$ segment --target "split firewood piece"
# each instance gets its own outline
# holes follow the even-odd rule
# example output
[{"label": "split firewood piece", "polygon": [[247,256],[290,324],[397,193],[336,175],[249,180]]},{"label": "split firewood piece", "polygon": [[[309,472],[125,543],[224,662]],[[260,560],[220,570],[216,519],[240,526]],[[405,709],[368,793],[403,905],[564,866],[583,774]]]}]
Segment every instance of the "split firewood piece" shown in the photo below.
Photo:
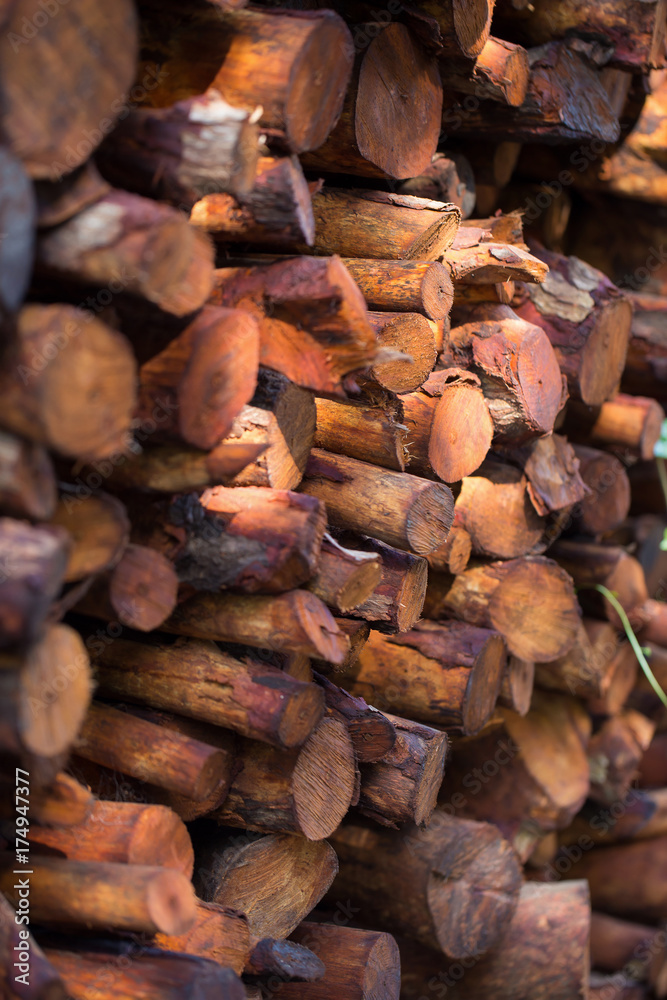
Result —
[{"label": "split firewood piece", "polygon": [[28,648],[24,656],[4,655],[1,662],[0,683],[2,694],[0,701],[0,740],[3,752],[19,755],[32,754],[51,760],[57,760],[59,756],[68,752],[76,739],[90,703],[92,683],[88,654],[79,633],[66,625],[54,624],[48,626],[41,638]]},{"label": "split firewood piece", "polygon": [[4,897],[0,897],[0,961],[3,971],[3,989],[6,1000],[68,1000],[69,993],[55,968],[47,958],[27,927],[22,926],[23,922]]},{"label": "split firewood piece", "polygon": [[251,842],[246,838],[236,846],[219,838],[197,866],[196,876],[205,899],[219,905],[232,907],[245,914],[249,923],[251,947],[266,937],[281,939],[291,934],[329,889],[338,870],[336,851],[325,841],[312,841],[300,836],[270,835]]},{"label": "split firewood piece", "polygon": [[231,431],[234,421],[250,401],[256,388],[259,359],[259,328],[255,319],[245,311],[206,305],[184,331],[164,349],[140,367],[138,418],[147,420],[159,403],[164,411],[167,401],[170,414],[161,422],[160,437],[179,437],[190,445],[206,450],[213,448]]},{"label": "split firewood piece", "polygon": [[[211,87],[234,107],[255,111],[261,129],[296,153],[318,148],[323,144],[339,117],[353,65],[354,51],[350,32],[341,17],[329,10],[305,11],[280,11],[238,10],[221,12],[215,5],[207,10],[202,4],[187,21],[177,9],[166,15],[161,3],[143,4],[142,13],[146,18],[144,67],[150,69],[158,64],[161,69],[160,81],[145,103],[164,108],[176,100],[197,95]],[[265,69],[270,61],[271,73]]]},{"label": "split firewood piece", "polygon": [[253,949],[245,969],[246,976],[258,977],[277,976],[279,984],[286,981],[311,982],[322,979],[325,973],[325,963],[308,947],[290,940],[284,941],[266,938],[257,943]]},{"label": "split firewood piece", "polygon": [[44,847],[72,860],[159,866],[178,870],[191,879],[194,866],[194,852],[188,831],[177,815],[164,806],[129,802],[111,802],[97,801],[84,822],[68,828],[53,829],[32,825],[28,837],[36,855]]},{"label": "split firewood piece", "polygon": [[238,976],[242,973],[247,962],[250,951],[250,938],[248,921],[244,914],[229,907],[205,902],[197,898],[195,923],[182,935],[155,934],[155,945],[164,951],[183,953],[209,959],[226,968],[231,968]]},{"label": "split firewood piece", "polygon": [[213,89],[205,93],[162,107],[133,107],[107,139],[97,154],[97,159],[105,174],[115,186],[189,210],[201,198],[221,191],[239,198],[250,194],[255,178],[259,153],[259,128],[254,115],[237,107],[232,107]]},{"label": "split firewood piece", "polygon": [[515,712],[521,716],[526,715],[530,708],[536,674],[536,664],[532,661],[525,660],[510,654],[504,673],[498,698],[498,704]]},{"label": "split firewood piece", "polygon": [[[537,664],[535,677],[537,685],[542,688],[572,694],[583,699],[599,699],[605,694],[612,681],[610,666],[618,648],[618,639],[613,626],[591,620],[585,620],[579,623],[574,644],[566,654],[553,661]],[[594,650],[592,638],[597,640],[598,648]],[[597,626],[601,626],[603,631],[598,630]]]},{"label": "split firewood piece", "polygon": [[23,439],[12,434],[0,431],[0,510],[3,514],[19,518],[40,521],[50,520],[55,510],[57,501],[57,488],[54,468],[48,453],[43,446]]},{"label": "split firewood piece", "polygon": [[545,333],[537,326],[520,319],[509,307],[489,303],[476,306],[465,324],[451,330],[449,347],[444,356],[446,363],[468,368],[480,378],[483,392],[493,421],[495,441],[514,446],[552,431],[556,417],[566,397],[564,383],[554,351]]},{"label": "split firewood piece", "polygon": [[384,932],[343,926],[338,924],[304,922],[293,933],[290,941],[312,950],[322,962],[325,970],[323,976],[313,983],[280,982],[274,993],[282,1000],[329,1000],[333,996],[343,996],[352,1000],[370,1000],[375,997],[384,1000],[398,1000],[400,989],[400,957],[397,945],[392,935]]},{"label": "split firewood piece", "polygon": [[364,699],[350,694],[321,674],[313,672],[314,680],[323,689],[328,716],[341,720],[346,725],[353,745],[357,761],[361,763],[375,762],[384,759],[393,749],[397,739],[397,733],[393,721],[366,703]]},{"label": "split firewood piece", "polygon": [[84,759],[198,801],[206,799],[220,784],[225,775],[229,776],[231,759],[220,750],[106,705],[96,703],[91,706],[81,730],[75,753]]},{"label": "split firewood piece", "polygon": [[460,622],[437,623],[429,621],[420,621],[408,632],[390,638],[374,631],[354,666],[343,674],[343,681],[353,693],[380,707],[444,727],[460,727],[464,733],[476,733],[486,724],[494,710],[506,662],[505,646],[499,634],[489,629],[473,627]]},{"label": "split firewood piece", "polygon": [[527,285],[522,288],[514,305],[516,313],[527,321],[543,328],[553,346],[561,369],[567,377],[569,391],[573,397],[590,406],[599,406],[615,394],[622,374],[630,335],[632,312],[631,302],[603,273],[576,257],[565,257],[531,242],[531,251],[550,268],[542,285]]},{"label": "split firewood piece", "polygon": [[567,878],[587,878],[590,888],[592,906],[597,910],[624,917],[658,921],[664,918],[664,896],[661,890],[665,873],[667,854],[667,836],[663,835],[654,838],[596,847],[583,853],[577,860],[571,859]]},{"label": "split firewood piece", "polygon": [[258,160],[255,180],[250,191],[238,197],[225,193],[207,193],[193,205],[190,215],[190,223],[224,244],[251,243],[272,247],[289,247],[296,244],[312,245],[314,241],[314,220],[310,192],[298,156],[287,157],[263,157]]},{"label": "split firewood piece", "polygon": [[464,230],[460,244],[466,236],[466,245],[459,248],[456,244],[443,252],[442,262],[449,272],[452,280],[455,284],[483,286],[511,281],[518,281],[530,283],[543,283],[547,274],[547,267],[539,258],[518,246],[492,242],[472,243],[468,242],[468,230]]},{"label": "split firewood piece", "polygon": [[130,524],[125,505],[112,495],[100,492],[81,497],[75,491],[62,493],[51,523],[59,528],[66,530],[71,541],[65,577],[65,582],[75,582],[112,568],[118,564],[129,542]]},{"label": "split firewood piece", "polygon": [[341,614],[349,613],[367,601],[381,582],[382,574],[382,562],[377,554],[346,548],[340,545],[330,535],[325,535],[320,552],[317,572],[308,584],[308,588],[335,612]]},{"label": "split firewood piece", "polygon": [[[45,12],[46,21],[34,24],[35,11],[28,0],[13,4],[3,28],[4,35],[0,89],[3,107],[4,132],[14,153],[22,159],[29,175],[35,179],[54,179],[67,173],[88,159],[126,107],[127,94],[135,77],[138,38],[135,5],[125,0],[102,12],[89,1],[81,8]],[[49,82],[37,99],[31,80],[48,64]],[[80,81],[87,80],[86,101],[80,102]],[[64,117],[60,110],[68,104],[72,112]]]},{"label": "split firewood piece", "polygon": [[343,396],[343,378],[352,372],[364,369],[373,362],[377,349],[375,334],[369,323],[366,306],[361,292],[339,258],[295,257],[272,264],[219,270],[215,274],[215,289],[211,300],[222,306],[242,308],[255,316],[260,326],[260,360],[262,365],[280,372],[296,384],[318,392]]},{"label": "split firewood piece", "polygon": [[[323,398],[316,398],[317,424],[314,443],[317,447],[401,472],[405,470],[407,455],[407,428],[403,422],[403,410],[402,401],[392,394],[385,393],[383,398],[368,400],[351,400],[345,403]],[[377,366],[378,370],[390,368],[387,364]]]},{"label": "split firewood piece", "polygon": [[347,637],[341,632],[328,609],[314,594],[304,590],[292,590],[283,594],[267,596],[200,593],[179,605],[174,614],[163,626],[164,631],[217,641],[240,643],[254,647],[300,653],[336,664],[341,664],[349,648]]},{"label": "split firewood piece", "polygon": [[471,538],[473,551],[478,554],[498,559],[512,559],[537,550],[545,530],[545,521],[536,512],[531,502],[526,476],[514,467],[499,462],[487,460],[476,473],[463,479],[460,492],[455,505],[455,517],[467,531]]},{"label": "split firewood piece", "polygon": [[201,307],[210,295],[213,278],[213,250],[208,238],[190,225],[178,209],[123,191],[113,191],[59,226],[42,233],[37,244],[37,268],[41,273],[78,284],[104,286],[116,294],[123,292],[139,296],[157,305],[167,313],[182,317]]},{"label": "split firewood piece", "polygon": [[475,175],[467,157],[458,152],[438,153],[433,156],[430,164],[417,176],[408,179],[399,184],[396,189],[398,193],[456,204],[461,211],[463,219],[467,219],[472,213],[475,207],[476,197]]},{"label": "split firewood piece", "polygon": [[[391,633],[408,631],[421,616],[427,584],[428,564],[424,558],[387,545],[373,538],[365,538],[354,543],[367,551],[380,556],[382,571],[380,582],[368,599],[348,613],[351,618],[359,618],[372,623],[372,628]],[[361,645],[354,656],[345,660],[340,669],[355,661],[368,636],[366,635]],[[360,624],[348,620],[348,626]]]},{"label": "split firewood piece", "polygon": [[620,526],[628,515],[630,507],[630,483],[624,467],[619,460],[607,452],[577,444],[574,448],[582,480],[590,491],[582,500],[576,516],[578,529],[585,534],[597,535],[612,531]]},{"label": "split firewood piece", "polygon": [[[405,1000],[415,1000],[428,992],[430,984],[445,985],[452,1000],[473,1000],[485,996],[507,1000],[575,1000],[588,992],[590,974],[589,943],[591,920],[590,898],[586,882],[580,879],[556,884],[525,883],[521,888],[518,905],[500,942],[473,963],[463,961],[443,970],[441,957],[433,953],[403,951]],[[606,990],[594,999],[622,1000]],[[634,995],[623,1000],[641,1000]]]},{"label": "split firewood piece", "polygon": [[482,50],[472,62],[451,60],[440,65],[445,85],[450,89],[465,94],[470,94],[482,100],[486,99],[513,107],[522,105],[527,95],[530,69],[528,53],[519,45],[489,36]]},{"label": "split firewood piece", "polygon": [[[30,881],[30,911],[33,921],[53,925],[79,925],[90,929],[146,932],[183,933],[195,920],[195,898],[192,884],[182,872],[163,867],[94,861],[78,861],[55,857],[37,856],[34,852],[31,858],[32,877]],[[0,889],[18,905],[19,897],[15,882],[13,856],[3,853],[0,857]]]},{"label": "split firewood piece", "polygon": [[77,611],[110,621],[115,619],[123,625],[145,632],[159,628],[173,612],[177,603],[179,579],[170,561],[162,554],[145,546],[130,544],[126,548],[121,559],[112,571],[97,578],[76,605]]},{"label": "split firewood piece", "polygon": [[272,666],[245,657],[242,661],[221,650],[213,641],[179,638],[139,643],[120,638],[94,652],[100,691],[107,695],[148,705],[154,708],[172,711],[237,732],[244,736],[280,747],[301,746],[322,717],[325,698],[315,685],[297,680]]},{"label": "split firewood piece", "polygon": [[33,641],[39,635],[53,600],[57,594],[65,577],[69,555],[70,543],[66,533],[61,527],[46,525],[31,525],[26,522],[3,517],[0,521],[0,546],[2,550],[0,581],[0,647]]},{"label": "split firewood piece", "polygon": [[639,561],[619,546],[611,546],[571,539],[559,539],[550,549],[551,554],[572,578],[578,589],[578,599],[585,613],[593,617],[606,618],[618,628],[622,628],[620,617],[607,597],[593,588],[599,583],[612,592],[626,613],[635,623],[635,629],[644,623],[643,607],[648,598],[648,592],[644,571]]},{"label": "split firewood piece", "polygon": [[472,551],[472,540],[468,532],[457,521],[455,507],[455,519],[448,536],[444,543],[435,550],[428,554],[427,559],[431,570],[442,571],[456,575],[463,572],[467,567]]},{"label": "split firewood piece", "polygon": [[399,179],[417,176],[429,165],[437,147],[442,115],[442,88],[436,55],[424,48],[405,24],[395,23],[359,25],[357,33],[367,30],[375,35],[368,46],[357,50],[354,70],[340,119],[324,144],[303,159],[306,170]]},{"label": "split firewood piece", "polygon": [[460,223],[461,214],[458,206],[405,195],[362,190],[345,191],[330,189],[313,196],[313,207],[316,229],[314,249],[319,254],[339,254],[344,257],[404,260],[409,259],[431,261],[438,260],[451,245]]},{"label": "split firewood piece", "polygon": [[[2,275],[0,282],[0,327],[3,341],[14,340],[14,327],[16,314],[24,300],[30,281],[33,266],[36,218],[36,201],[33,187],[20,161],[4,146],[0,146],[0,212],[4,236],[0,250],[0,268]],[[5,51],[5,58],[10,58]]]},{"label": "split firewood piece", "polygon": [[6,429],[68,456],[86,459],[103,458],[123,450],[130,427],[135,401],[136,364],[130,344],[125,337],[82,310],[66,305],[28,305],[20,312],[18,322],[18,341],[0,381],[3,403],[0,423]]},{"label": "split firewood piece", "polygon": [[86,1000],[94,990],[98,1000],[133,1000],[141,996],[158,997],[162,1000],[178,1000],[185,997],[201,1000],[245,1000],[244,985],[232,969],[193,954],[174,954],[141,944],[115,944],[55,938],[50,943],[57,944],[58,948],[46,948],[46,954],[66,984],[68,996],[73,1000]]},{"label": "split firewood piece", "polygon": [[511,0],[499,0],[496,15],[499,25],[511,32],[512,36],[519,35],[533,44],[540,45],[555,38],[579,34],[604,38],[612,53],[610,65],[645,74],[650,69],[664,67],[665,6],[662,2],[642,3],[635,0],[623,0],[612,8],[605,4],[592,6],[585,2],[577,2],[564,6],[556,0],[547,0],[533,10],[529,4],[515,3]]},{"label": "split firewood piece", "polygon": [[134,455],[119,456],[119,461],[111,467],[108,481],[110,485],[169,494],[179,493],[227,483],[258,459],[268,447],[267,443],[238,443],[225,441],[209,452],[202,451],[176,446],[159,446],[146,449]]},{"label": "split firewood piece", "polygon": [[285,376],[267,369],[260,369],[257,388],[249,405],[244,406],[236,418],[224,443],[228,446],[244,447],[261,446],[262,450],[257,458],[246,465],[231,481],[232,486],[258,486],[284,490],[294,490],[301,481],[314,438],[316,425],[316,410],[312,394],[289,381]]},{"label": "split firewood piece", "polygon": [[326,512],[323,504],[313,498],[287,491],[253,487],[238,489],[212,487],[199,496],[192,493],[147,505],[143,500],[133,511],[133,537],[170,560],[182,582],[198,590],[214,591],[231,588],[248,593],[277,593],[297,587],[313,577],[319,564],[322,541],[326,526]]},{"label": "split firewood piece", "polygon": [[397,312],[420,313],[433,320],[444,319],[449,313],[453,302],[454,288],[447,269],[439,261],[357,259],[345,258],[343,262],[360,289],[370,309]]},{"label": "split firewood piece", "polygon": [[427,825],[437,804],[438,793],[442,783],[448,746],[447,736],[444,732],[392,715],[386,716],[395,729],[395,744],[382,759],[361,765],[361,783],[358,807],[361,813],[385,826],[395,827],[410,822],[422,826]]},{"label": "split firewood piece", "polygon": [[580,462],[574,449],[562,435],[550,434],[543,437],[532,440],[519,449],[513,449],[507,453],[508,459],[517,463],[523,470],[528,480],[528,489],[531,501],[537,513],[542,516],[572,507],[588,496],[588,488],[580,473]]},{"label": "split firewood piece", "polygon": [[[368,316],[371,325],[375,332],[380,351],[377,363],[372,366],[368,374],[370,378],[384,388],[393,392],[405,392],[415,389],[424,382],[435,365],[437,354],[434,332],[431,324],[422,314],[401,312],[396,313],[370,312]],[[384,360],[382,355],[388,353],[390,358]]]},{"label": "split firewood piece", "polygon": [[85,823],[94,807],[95,801],[91,792],[68,774],[60,771],[52,781],[44,787],[31,791],[31,813],[35,821],[49,827],[66,828]]},{"label": "split firewood piece", "polygon": [[564,655],[574,645],[580,617],[580,613],[571,577],[552,560],[537,556],[484,564],[474,563],[463,573],[455,577],[433,574],[429,582],[424,610],[425,615],[434,619],[455,616],[471,624],[496,630],[502,635],[511,654],[540,663],[549,661]]},{"label": "split firewood piece", "polygon": [[220,824],[265,832],[297,833],[311,840],[321,840],[331,835],[348,811],[355,791],[355,761],[353,745],[345,724],[332,718],[324,718],[301,747],[290,750],[274,748],[262,743],[242,739],[237,758],[242,768],[233,780],[227,797],[222,805],[213,815]]},{"label": "split firewood piece", "polygon": [[393,546],[425,556],[445,540],[453,519],[453,498],[450,490],[445,484],[429,482],[404,473],[398,473],[319,449],[312,449],[301,490],[325,502],[331,525],[369,534]]},{"label": "split firewood piece", "polygon": [[[456,124],[458,136],[502,142],[506,141],[555,144],[599,139],[603,142],[616,142],[620,136],[620,125],[598,73],[583,53],[579,53],[566,42],[552,42],[528,52],[530,67],[527,95],[520,107],[503,106],[491,101],[477,101],[475,107],[467,107],[465,98],[458,104],[450,97],[443,110],[443,128],[448,131]],[[588,108],[588,113],[582,116],[581,107]]]},{"label": "split firewood piece", "polygon": [[665,419],[665,411],[654,399],[620,394],[602,404],[598,410],[592,410],[585,406],[569,404],[563,429],[573,440],[581,440],[588,445],[615,449],[624,457],[638,458],[646,461],[654,458],[654,447],[660,437],[662,424]]},{"label": "split firewood piece", "polygon": [[655,731],[655,723],[638,712],[626,708],[620,715],[605,720],[599,730],[592,735],[587,750],[590,766],[590,788],[589,797],[598,802],[610,804],[623,799],[637,775],[637,769],[643,754],[647,749]]},{"label": "split firewood piece", "polygon": [[332,838],[341,865],[334,891],[351,898],[376,923],[406,934],[454,959],[481,955],[500,940],[517,905],[521,883],[521,871],[516,855],[493,825],[451,817],[438,808],[426,830],[415,830],[407,837],[404,832],[365,828],[346,823]]},{"label": "split firewood piece", "polygon": [[585,746],[591,727],[590,718],[581,704],[573,698],[551,692],[534,691],[530,712],[523,717],[505,708],[498,708],[498,725],[490,726],[478,736],[460,741],[448,765],[446,788],[442,790],[451,801],[458,801],[463,816],[495,823],[525,862],[538,838],[545,832],[568,825],[585,802],[589,788],[589,765]]}]

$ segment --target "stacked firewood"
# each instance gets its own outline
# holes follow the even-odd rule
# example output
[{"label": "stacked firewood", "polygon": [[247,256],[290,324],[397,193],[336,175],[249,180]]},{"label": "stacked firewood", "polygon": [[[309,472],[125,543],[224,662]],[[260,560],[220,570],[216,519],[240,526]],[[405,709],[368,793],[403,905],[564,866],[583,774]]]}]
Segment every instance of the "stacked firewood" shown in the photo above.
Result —
[{"label": "stacked firewood", "polygon": [[663,79],[667,0],[540,0],[416,0],[377,9],[365,0],[246,6],[243,0],[9,0],[2,7],[0,317],[4,355],[0,417],[0,820],[0,957],[7,1000],[228,998],[466,1000],[645,1000],[667,994],[667,715],[626,634],[633,627],[660,685],[667,690],[665,502],[654,454],[667,404],[667,271],[662,252],[667,86]]}]

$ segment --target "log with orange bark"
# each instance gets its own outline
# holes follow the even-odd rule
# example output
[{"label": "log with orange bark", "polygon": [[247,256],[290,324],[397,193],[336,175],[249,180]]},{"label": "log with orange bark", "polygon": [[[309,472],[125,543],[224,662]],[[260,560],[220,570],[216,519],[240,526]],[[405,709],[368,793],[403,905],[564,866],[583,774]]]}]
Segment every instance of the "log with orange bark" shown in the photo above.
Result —
[{"label": "log with orange bark", "polygon": [[665,411],[656,400],[642,396],[630,396],[619,393],[594,410],[577,404],[568,406],[563,429],[572,439],[594,447],[602,447],[616,451],[627,463],[637,458],[647,461],[653,458],[655,446],[660,437],[662,424],[665,418]]},{"label": "log with orange bark", "polygon": [[[356,624],[349,619],[356,618],[372,623],[372,629],[391,633],[408,631],[421,616],[427,584],[428,565],[423,557],[390,546],[373,538],[366,538],[361,543],[363,550],[377,555],[381,563],[381,580],[367,599],[349,612],[348,625]],[[348,657],[341,666],[341,670],[357,659],[358,653],[351,661]]]}]

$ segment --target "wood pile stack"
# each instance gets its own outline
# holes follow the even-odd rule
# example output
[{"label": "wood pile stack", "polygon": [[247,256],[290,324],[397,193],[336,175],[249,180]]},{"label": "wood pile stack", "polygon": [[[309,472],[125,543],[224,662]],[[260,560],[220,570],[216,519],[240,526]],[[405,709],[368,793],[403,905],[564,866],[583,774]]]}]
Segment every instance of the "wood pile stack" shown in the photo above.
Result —
[{"label": "wood pile stack", "polygon": [[3,350],[0,421],[0,942],[3,994],[10,1000],[212,999],[404,1000],[647,1000],[667,993],[667,716],[626,639],[620,605],[667,689],[667,567],[659,545],[667,520],[654,454],[667,402],[667,268],[661,255],[666,201],[667,83],[663,78],[667,0],[535,0],[415,0],[378,9],[367,0],[246,5],[243,0],[7,0],[1,7],[0,316]]}]

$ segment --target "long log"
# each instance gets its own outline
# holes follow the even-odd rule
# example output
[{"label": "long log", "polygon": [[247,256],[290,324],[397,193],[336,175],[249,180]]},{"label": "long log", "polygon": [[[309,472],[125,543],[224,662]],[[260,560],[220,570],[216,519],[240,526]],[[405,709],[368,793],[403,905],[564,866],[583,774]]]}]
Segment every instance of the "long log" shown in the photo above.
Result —
[{"label": "long log", "polygon": [[572,405],[567,411],[564,430],[571,438],[589,445],[613,449],[628,460],[635,458],[647,461],[654,457],[654,448],[660,437],[662,424],[665,418],[665,411],[656,400],[639,396],[630,396],[619,393],[602,404],[599,409],[592,411],[587,407]]},{"label": "long log", "polygon": [[[401,472],[405,471],[407,455],[407,428],[403,421],[404,417],[402,402],[394,396],[388,396],[368,403],[365,398],[357,401],[340,402],[336,400],[316,398],[317,424],[314,443],[316,447]],[[386,372],[388,365],[379,365],[377,369]]]},{"label": "long log", "polygon": [[363,697],[373,705],[446,728],[459,728],[468,734],[478,732],[490,718],[495,707],[505,666],[505,646],[499,634],[491,630],[476,628],[457,621],[440,624],[423,620],[406,633],[390,637],[374,632],[354,665],[343,674],[343,681],[354,693]]},{"label": "long log", "polygon": [[333,840],[341,866],[335,889],[362,907],[367,918],[408,935],[429,947],[439,949],[452,959],[480,955],[499,941],[517,905],[521,880],[518,862],[510,846],[492,825],[454,818],[437,809],[429,826],[409,834],[347,825],[336,832]]},{"label": "long log", "polygon": [[227,441],[222,443],[209,452],[190,449],[176,445],[151,447],[132,455],[119,456],[117,463],[109,469],[109,484],[123,487],[170,494],[200,489],[210,486],[227,484],[248,466],[253,464],[267,450],[268,442],[243,443]]},{"label": "long log", "polygon": [[[455,616],[470,624],[497,630],[504,638],[510,653],[527,660],[547,662],[565,654],[574,644],[580,616],[571,578],[553,560],[542,557],[526,557],[503,562],[472,565],[456,578],[433,573],[426,596],[425,614],[433,619]],[[521,615],[517,617],[516,608],[521,606]]]},{"label": "long log", "polygon": [[453,302],[454,288],[447,270],[439,261],[411,261],[344,258],[343,262],[359,287],[370,309],[394,312],[418,312],[433,320],[443,319],[448,315]]},{"label": "long log", "polygon": [[318,449],[312,449],[301,490],[325,502],[332,525],[370,534],[391,545],[425,555],[444,541],[453,520],[452,492],[443,484],[430,483],[405,473],[397,473]]}]

